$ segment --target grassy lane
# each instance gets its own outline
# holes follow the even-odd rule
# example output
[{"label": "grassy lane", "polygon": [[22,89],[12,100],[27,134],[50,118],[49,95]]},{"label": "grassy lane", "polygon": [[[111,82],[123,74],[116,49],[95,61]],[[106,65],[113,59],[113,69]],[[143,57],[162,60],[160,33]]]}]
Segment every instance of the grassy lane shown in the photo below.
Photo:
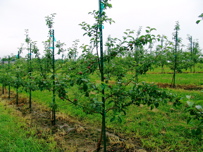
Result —
[{"label": "grassy lane", "polygon": [[[152,70],[148,71],[147,74],[152,73],[157,73],[168,72],[173,73],[173,69],[172,71],[168,66],[164,66],[164,71],[161,67],[157,67],[155,66]],[[203,70],[203,64],[201,63],[197,63],[195,67],[195,71],[195,72],[199,73],[197,72],[201,72],[202,74]],[[191,73],[191,69],[189,67],[186,71],[186,69],[182,69],[182,72],[189,73]],[[192,73],[194,70],[194,69],[192,69]]]},{"label": "grassy lane", "polygon": [[58,150],[54,148],[56,144],[53,140],[48,142],[43,139],[39,139],[34,135],[36,135],[36,131],[35,130],[28,127],[22,117],[20,117],[19,113],[14,110],[11,108],[4,106],[3,101],[0,101],[0,152],[57,152]]},{"label": "grassy lane", "polygon": [[[176,76],[176,84],[185,85],[199,85],[197,86],[203,85],[203,74],[201,73],[178,73]],[[172,80],[172,74],[145,74],[147,75],[142,75],[138,78],[140,78],[139,81],[153,82],[158,83],[168,83],[170,84]]]}]

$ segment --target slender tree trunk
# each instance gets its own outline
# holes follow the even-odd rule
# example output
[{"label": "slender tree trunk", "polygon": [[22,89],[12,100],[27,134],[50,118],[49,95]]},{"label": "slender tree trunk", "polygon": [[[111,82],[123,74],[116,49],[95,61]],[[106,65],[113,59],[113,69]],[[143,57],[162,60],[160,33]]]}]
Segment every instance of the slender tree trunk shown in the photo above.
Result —
[{"label": "slender tree trunk", "polygon": [[175,88],[175,80],[176,74],[175,69],[172,77],[172,80],[171,87]]},{"label": "slender tree trunk", "polygon": [[6,93],[4,91],[5,87],[4,89],[4,84],[2,84],[2,94]]},{"label": "slender tree trunk", "polygon": [[162,73],[165,73],[164,66],[164,64],[162,64],[161,66],[162,70]]},{"label": "slender tree trunk", "polygon": [[[32,48],[31,44],[30,42],[30,47],[29,51],[30,49],[29,54],[29,78],[31,82],[32,70],[32,69],[31,65],[32,67],[31,62],[31,46]],[[31,113],[32,110],[32,94],[31,83],[30,81],[29,92],[29,107]]]},{"label": "slender tree trunk", "polygon": [[136,63],[135,68],[135,82],[138,83],[139,77],[138,79],[139,75],[139,70],[137,69],[139,64],[138,50],[138,48],[134,45],[135,52],[134,55],[134,59]]},{"label": "slender tree trunk", "polygon": [[29,107],[31,113],[32,110],[32,92],[30,87],[29,92]]},{"label": "slender tree trunk", "polygon": [[[104,67],[103,52],[103,33],[102,28],[103,24],[101,18],[102,20],[102,13],[104,8],[101,7],[103,7],[102,2],[103,1],[99,0],[99,25],[100,41],[100,59],[101,63],[100,65],[101,81],[102,86],[104,82]],[[106,152],[106,109],[105,107],[106,105],[104,96],[105,94],[104,86],[102,90],[102,96],[103,94],[102,99],[102,126],[103,146],[104,152]]]},{"label": "slender tree trunk", "polygon": [[97,147],[96,151],[99,152],[101,150],[101,146],[103,134],[103,130],[102,132],[103,128],[102,130],[103,126],[102,125],[99,141],[98,139]]},{"label": "slender tree trunk", "polygon": [[[8,92],[8,99],[10,99],[11,90],[10,85],[10,81],[9,79]],[[9,55],[8,68],[10,71],[10,60],[11,60]]]},{"label": "slender tree trunk", "polygon": [[176,86],[175,82],[176,84],[176,77],[177,63],[177,56],[178,42],[178,35],[179,25],[177,24],[175,28],[176,29],[175,38],[175,42],[174,57],[174,67],[172,79],[171,87],[175,88]]},{"label": "slender tree trunk", "polygon": [[193,73],[197,72],[196,71],[196,67],[194,63],[193,69]]},{"label": "slender tree trunk", "polygon": [[18,103],[19,97],[18,90],[18,86],[16,89],[16,105],[18,105],[19,101]]},{"label": "slender tree trunk", "polygon": [[9,81],[8,92],[8,99],[10,99],[11,90],[10,87],[10,83]]},{"label": "slender tree trunk", "polygon": [[53,69],[52,76],[53,74],[52,78],[53,86],[53,90],[52,95],[53,93],[52,104],[52,125],[55,125],[56,123],[56,104],[55,100],[56,96],[56,90],[55,86],[56,88],[55,83],[55,56],[54,51],[55,53],[54,46],[54,30],[52,30],[52,71]]},{"label": "slender tree trunk", "polygon": [[[18,105],[19,101],[18,103],[19,99],[19,92],[18,94],[19,90],[19,73],[17,73],[17,79],[18,81],[16,91],[16,105]],[[18,51],[18,61],[20,58],[20,51]],[[17,68],[19,68],[18,66]]]},{"label": "slender tree trunk", "polygon": [[190,73],[192,73],[192,66],[190,66]]}]

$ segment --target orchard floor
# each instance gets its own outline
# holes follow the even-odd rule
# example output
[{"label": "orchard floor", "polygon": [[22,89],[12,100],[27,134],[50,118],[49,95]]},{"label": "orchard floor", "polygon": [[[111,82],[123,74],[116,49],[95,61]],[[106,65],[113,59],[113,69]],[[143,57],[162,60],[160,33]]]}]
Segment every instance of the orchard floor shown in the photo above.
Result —
[{"label": "orchard floor", "polygon": [[[49,108],[41,105],[36,102],[32,102],[32,111],[30,112],[28,103],[28,99],[20,97],[17,107],[15,101],[15,94],[12,93],[10,99],[8,99],[8,95],[5,91],[5,94],[0,94],[0,102],[2,102],[6,108],[10,108],[17,111],[16,116],[14,112],[15,117],[21,117],[26,123],[28,128],[31,128],[36,131],[34,136],[41,139],[49,141],[52,137],[57,144],[56,148],[63,152],[92,152],[96,151],[97,147],[98,140],[100,136],[101,129],[96,128],[92,126],[79,121],[77,119],[61,113],[57,111],[57,118],[56,125],[53,126],[51,123],[51,113]],[[112,151],[119,152],[145,152],[148,151],[141,148],[141,143],[139,139],[124,137],[123,135],[115,134],[107,129],[108,147],[107,145],[108,152]],[[31,134],[27,136],[33,136]],[[101,146],[101,151],[103,151]],[[26,129],[27,128],[21,128]]]},{"label": "orchard floor", "polygon": [[[188,85],[175,85],[176,90],[177,89],[192,90],[203,90],[203,87],[202,86],[190,85],[192,84]],[[172,88],[174,87],[171,87],[171,84],[167,83],[157,83],[155,84],[162,88]]]}]

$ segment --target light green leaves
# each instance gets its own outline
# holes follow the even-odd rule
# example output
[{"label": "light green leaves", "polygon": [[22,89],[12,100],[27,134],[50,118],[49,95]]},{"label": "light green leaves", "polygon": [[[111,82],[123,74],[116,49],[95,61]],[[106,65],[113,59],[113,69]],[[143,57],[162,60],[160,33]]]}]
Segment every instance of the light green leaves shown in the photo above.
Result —
[{"label": "light green leaves", "polygon": [[53,13],[49,16],[47,16],[45,17],[46,25],[49,27],[47,28],[52,28],[53,26],[54,21],[53,21],[56,14],[57,13]]},{"label": "light green leaves", "polygon": [[193,107],[194,103],[195,102],[187,101],[187,105],[190,107]]}]

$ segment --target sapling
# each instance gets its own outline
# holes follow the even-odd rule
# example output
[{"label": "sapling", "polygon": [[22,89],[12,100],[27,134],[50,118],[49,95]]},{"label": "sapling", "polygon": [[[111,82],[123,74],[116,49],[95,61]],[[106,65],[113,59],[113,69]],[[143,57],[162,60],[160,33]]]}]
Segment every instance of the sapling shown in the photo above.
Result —
[{"label": "sapling", "polygon": [[31,113],[32,107],[32,91],[31,84],[32,70],[31,58],[32,50],[32,43],[30,38],[29,37],[29,32],[27,28],[25,31],[27,33],[25,34],[26,36],[25,42],[27,43],[28,57],[28,72],[29,82],[28,87],[29,85],[28,89],[29,93],[29,108]]},{"label": "sapling", "polygon": [[195,72],[195,66],[198,62],[198,58],[200,57],[200,50],[198,41],[195,41],[192,36],[188,35],[189,45],[188,49],[190,52],[190,72],[196,73]]},{"label": "sapling", "polygon": [[[121,56],[127,52],[132,46],[126,46],[126,40],[122,41],[116,38],[110,38],[105,45],[109,48],[108,53],[104,54],[103,47],[102,26],[104,21],[111,21],[106,15],[103,8],[107,8],[108,4],[108,1],[99,1],[100,7],[100,12],[94,11],[91,13],[95,18],[97,26],[94,24],[92,26],[84,22],[81,25],[83,30],[85,30],[85,35],[89,36],[91,44],[94,42],[94,47],[97,53],[93,54],[92,47],[85,45],[82,46],[83,50],[83,53],[79,59],[73,64],[69,66],[69,70],[67,73],[67,69],[63,69],[64,77],[60,84],[60,90],[58,90],[58,95],[62,100],[66,100],[79,107],[83,108],[83,111],[89,114],[97,113],[101,115],[102,119],[102,125],[101,134],[100,138],[98,142],[96,151],[100,151],[102,140],[103,142],[103,150],[106,151],[107,149],[106,128],[106,121],[107,113],[113,112],[112,121],[116,119],[121,120],[120,114],[126,114],[126,110],[128,106],[134,104],[138,105],[143,104],[150,106],[151,108],[159,106],[159,102],[163,102],[164,98],[168,98],[170,96],[164,91],[160,90],[157,86],[144,83],[137,83],[134,76],[128,79],[125,79],[125,76],[128,71],[125,63]],[[136,40],[131,42],[135,43],[139,48],[143,47],[143,45],[148,44],[154,40],[154,35],[148,34],[141,36]],[[90,77],[90,73],[98,74],[100,79],[98,83],[95,83]],[[73,97],[67,94],[66,87],[72,90]],[[100,47],[100,52],[97,52],[97,47],[101,46]],[[149,32],[155,29],[148,28]],[[109,85],[109,81],[113,81],[113,83]],[[74,90],[70,88],[74,86]],[[64,86],[64,83],[69,85]],[[96,31],[97,27],[99,31]],[[99,13],[101,15],[98,17]]]},{"label": "sapling", "polygon": [[47,44],[49,48],[47,50],[48,59],[50,56],[51,65],[51,69],[52,77],[51,75],[52,83],[52,103],[50,105],[52,109],[52,114],[51,119],[52,125],[55,125],[56,123],[56,111],[57,107],[56,100],[56,95],[57,87],[58,83],[56,79],[56,69],[55,52],[55,47],[58,48],[58,52],[57,54],[63,53],[66,50],[62,47],[66,44],[59,42],[61,41],[57,41],[56,46],[55,43],[55,33],[53,28],[54,18],[56,14],[54,13],[49,16],[46,16],[46,25],[48,26],[49,30],[49,39],[47,40]]},{"label": "sapling", "polygon": [[[15,86],[16,90],[16,105],[18,105],[19,95],[19,88],[21,84],[20,81],[20,66],[19,68],[18,63],[15,64],[17,64],[16,79],[15,85],[16,84]],[[20,58],[20,54],[21,54],[23,49],[23,45],[19,48],[17,56],[17,62],[18,62]]]},{"label": "sapling", "polygon": [[134,35],[133,37],[134,31],[129,29],[128,29],[124,32],[125,36],[122,38],[124,39],[123,41],[128,44],[129,49],[127,55],[128,53],[127,59],[128,57],[129,66],[130,70],[135,71],[135,81],[138,82],[138,79],[139,75],[145,74],[152,66],[152,64],[155,59],[156,58],[152,59],[153,57],[145,48],[149,43],[149,48],[156,40],[156,36],[150,33],[155,30],[157,29],[153,28],[147,27],[146,29],[146,33],[145,35],[141,35],[141,27],[137,32],[136,38]]},{"label": "sapling", "polygon": [[177,63],[177,54],[179,43],[178,31],[180,30],[179,22],[177,22],[175,26],[175,30],[174,28],[175,32],[174,35],[175,47],[173,53],[174,57],[174,61],[173,74],[172,78],[171,87],[175,88],[176,84],[175,85],[176,81],[176,77]]},{"label": "sapling", "polygon": [[[10,99],[10,95],[11,95],[11,81],[9,80],[9,82],[8,82],[9,84],[8,84],[8,99]],[[10,67],[11,65],[10,64],[12,64],[10,63],[11,62],[11,57],[10,56],[8,56],[8,70],[10,72]],[[9,75],[9,77],[12,77]],[[11,78],[10,78],[11,79]]]},{"label": "sapling", "polygon": [[167,64],[168,59],[167,55],[171,49],[172,45],[171,47],[171,42],[168,40],[166,36],[162,35],[163,36],[158,35],[158,39],[160,40],[160,45],[157,45],[155,53],[156,60],[155,62],[155,66],[161,66],[161,73],[165,73],[165,69],[164,68]]},{"label": "sapling", "polygon": [[52,115],[51,119],[52,125],[55,125],[56,123],[56,111],[57,105],[55,101],[56,99],[56,91],[55,74],[56,74],[55,69],[55,46],[54,42],[55,44],[55,39],[53,25],[54,21],[53,21],[56,14],[54,14],[56,13],[52,14],[49,16],[44,17],[46,18],[46,25],[48,26],[49,30],[49,41],[48,39],[49,45],[49,49],[52,50],[51,54],[49,55],[53,55],[49,57],[51,57],[52,64],[51,62],[52,68],[52,103],[50,104],[52,109]]}]

